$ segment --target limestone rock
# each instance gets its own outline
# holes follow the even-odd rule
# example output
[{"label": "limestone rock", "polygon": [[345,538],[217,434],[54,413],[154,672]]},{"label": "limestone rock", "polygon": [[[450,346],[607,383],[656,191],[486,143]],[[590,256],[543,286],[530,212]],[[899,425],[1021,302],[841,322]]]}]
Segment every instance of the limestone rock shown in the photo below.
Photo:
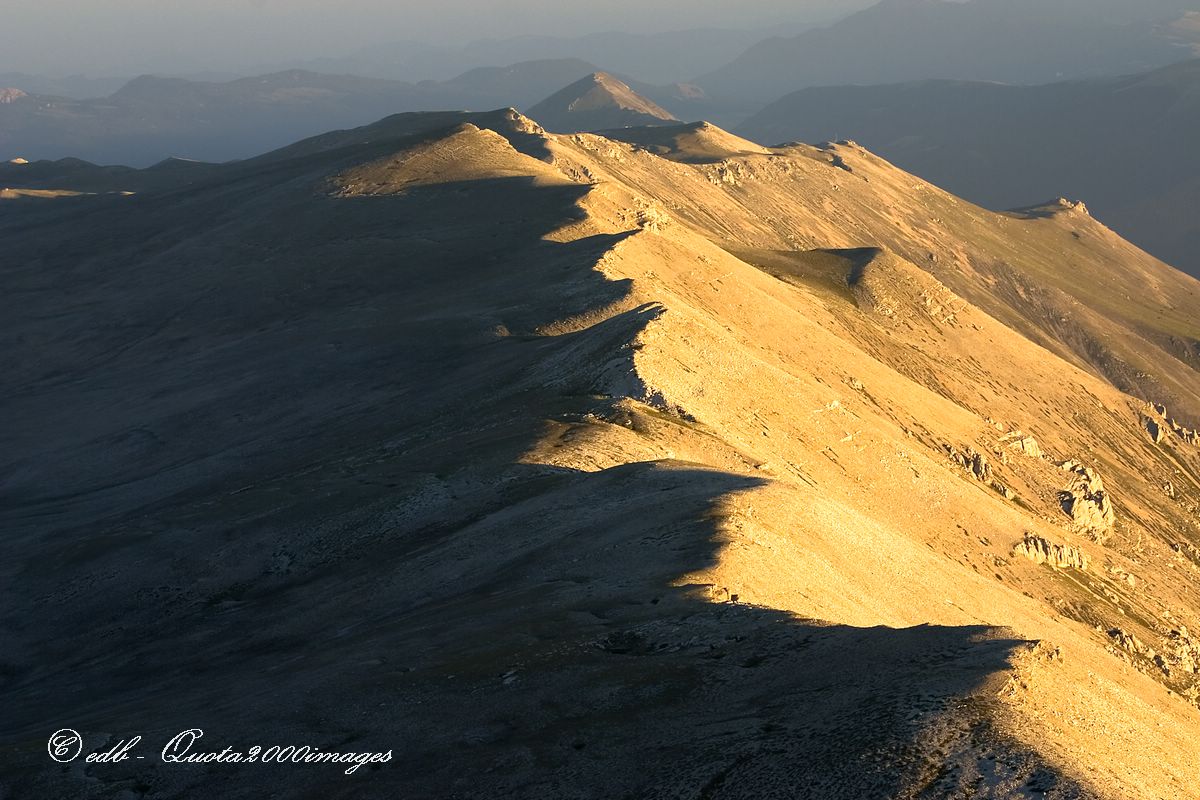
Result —
[{"label": "limestone rock", "polygon": [[969,449],[968,454],[971,460],[970,469],[977,479],[985,483],[990,482],[993,474],[992,468],[984,455]]},{"label": "limestone rock", "polygon": [[1115,512],[1111,501],[1100,477],[1094,470],[1070,461],[1062,464],[1062,469],[1072,473],[1072,482],[1059,494],[1063,510],[1081,527],[1091,532],[1101,541],[1112,529],[1115,523]]},{"label": "limestone rock", "polygon": [[1169,661],[1178,669],[1187,673],[1194,674],[1200,671],[1200,647],[1190,636],[1186,627],[1182,625],[1180,628],[1171,632],[1168,643],[1170,647],[1168,654]]},{"label": "limestone rock", "polygon": [[1200,444],[1200,432],[1184,426],[1170,417],[1167,407],[1161,404],[1147,403],[1144,408],[1145,416],[1144,425],[1155,444],[1160,444],[1165,441],[1169,434],[1173,433],[1185,442],[1194,445]]},{"label": "limestone rock", "polygon": [[1014,554],[1022,555],[1040,564],[1048,564],[1055,568],[1072,568],[1082,570],[1087,570],[1090,560],[1082,551],[1073,546],[1055,544],[1034,534],[1026,532],[1023,540],[1015,545],[1013,549]]},{"label": "limestone rock", "polygon": [[1120,628],[1113,628],[1108,631],[1108,635],[1120,649],[1132,655],[1141,656],[1147,659],[1154,659],[1157,655],[1155,650],[1141,641],[1137,636]]},{"label": "limestone rock", "polygon": [[1085,203],[1081,201],[1074,201],[1061,197],[1054,201],[1056,205],[1065,210],[1070,211],[1074,211],[1086,215],[1090,215],[1087,207]]},{"label": "limestone rock", "polygon": [[1109,629],[1108,634],[1118,648],[1131,656],[1138,657],[1151,663],[1164,674],[1168,676],[1178,673],[1194,675],[1200,672],[1200,649],[1184,625],[1166,635],[1162,642],[1162,652],[1142,641],[1135,635],[1119,628]]},{"label": "limestone rock", "polygon": [[1184,441],[1192,445],[1200,444],[1200,432],[1180,425],[1173,420],[1168,420],[1172,431]]},{"label": "limestone rock", "polygon": [[1019,431],[1014,431],[1003,438],[1003,441],[1007,442],[1009,448],[1032,458],[1042,458],[1043,454],[1037,441],[1033,436],[1026,435]]},{"label": "limestone rock", "polygon": [[985,483],[992,483],[993,470],[985,455],[969,447],[962,453],[952,446],[947,445],[946,448],[952,459],[961,467],[969,471],[977,479]]}]

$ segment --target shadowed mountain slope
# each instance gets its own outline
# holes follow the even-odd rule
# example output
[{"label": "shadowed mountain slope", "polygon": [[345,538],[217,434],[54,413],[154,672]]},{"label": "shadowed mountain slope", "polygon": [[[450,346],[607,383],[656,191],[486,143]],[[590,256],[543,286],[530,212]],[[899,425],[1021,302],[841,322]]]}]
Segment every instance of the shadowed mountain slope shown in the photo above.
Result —
[{"label": "shadowed mountain slope", "polygon": [[[132,194],[12,201],[0,221],[5,242],[1,414],[24,422],[4,437],[0,610],[3,788],[14,796],[52,796],[251,797],[293,789],[327,796],[947,797],[1156,798],[1187,796],[1197,755],[1196,658],[1200,449],[1176,421],[1197,410],[1197,373],[1185,351],[1196,343],[1196,283],[1128,245],[1074,206],[996,215],[946,194],[857,147],[749,149],[715,128],[627,130],[623,142],[591,134],[555,136],[511,110],[484,114],[399,115],[359,130],[334,132],[246,162],[209,168],[201,181]],[[203,727],[214,748],[293,742],[340,750],[393,750],[393,761],[352,777],[324,765],[47,767],[45,736],[68,718],[95,748],[129,730],[156,743],[187,727]],[[1120,389],[1173,400],[1165,414]]]}]

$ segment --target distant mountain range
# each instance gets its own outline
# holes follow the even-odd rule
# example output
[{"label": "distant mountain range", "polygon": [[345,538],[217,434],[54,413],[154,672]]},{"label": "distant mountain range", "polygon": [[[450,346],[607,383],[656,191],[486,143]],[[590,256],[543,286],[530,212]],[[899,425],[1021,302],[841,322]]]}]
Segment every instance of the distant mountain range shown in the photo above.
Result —
[{"label": "distant mountain range", "polygon": [[[699,29],[658,33],[604,32],[575,37],[531,36],[473,41],[465,45],[440,47],[418,42],[403,41],[370,46],[346,57],[316,59],[276,66],[300,67],[314,71],[346,73],[411,81],[446,79],[471,68],[533,60],[580,59],[621,71],[641,81],[653,83],[684,82],[724,65],[769,34],[765,30]],[[811,26],[797,25],[790,32],[797,33]]]},{"label": "distant mountain range", "polygon": [[0,87],[18,87],[28,93],[60,97],[83,98],[108,96],[128,82],[128,78],[95,78],[79,75],[64,77],[52,77],[21,72],[0,72]]},{"label": "distant mountain range", "polygon": [[790,140],[819,141],[853,138],[907,169],[975,202],[1002,210],[1062,195],[1085,201],[1093,213],[1131,240],[1181,269],[1200,275],[1200,221],[1194,212],[1200,203],[1200,60],[1193,60],[1138,76],[1064,82],[1028,87],[990,83],[935,81],[879,86],[812,88],[791,94],[760,112],[738,129],[739,133],[765,145]]},{"label": "distant mountain range", "polygon": [[[473,69],[449,81],[412,83],[344,75],[328,75],[296,70],[220,83],[147,76],[136,78],[108,97],[82,100],[40,95],[15,85],[9,102],[0,103],[0,161],[19,157],[32,160],[74,157],[96,162],[148,166],[173,155],[212,162],[243,158],[325,130],[357,126],[398,111],[479,110],[507,107],[528,108],[569,83],[599,71],[595,65],[576,59],[525,62],[503,67]],[[635,82],[636,89],[658,103],[685,105],[690,101],[688,87],[655,87]]]},{"label": "distant mountain range", "polygon": [[1196,0],[921,0],[886,0],[826,28],[809,30],[791,38],[772,38],[757,44],[727,65],[693,81],[715,97],[748,108],[808,86],[865,84],[939,78],[1035,84],[1079,77],[1125,74],[1152,69],[1186,58],[1200,31],[1181,15],[1200,6]]}]

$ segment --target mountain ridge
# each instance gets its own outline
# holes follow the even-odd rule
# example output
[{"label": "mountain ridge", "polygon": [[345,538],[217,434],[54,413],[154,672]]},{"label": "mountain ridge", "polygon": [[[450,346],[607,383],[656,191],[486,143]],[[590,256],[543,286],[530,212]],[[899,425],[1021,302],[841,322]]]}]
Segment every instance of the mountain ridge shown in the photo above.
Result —
[{"label": "mountain ridge", "polygon": [[[0,410],[27,423],[4,451],[6,539],[52,572],[0,560],[6,651],[6,784],[33,796],[120,796],[129,783],[44,769],[46,721],[69,711],[83,735],[137,728],[152,738],[202,716],[211,730],[254,730],[268,741],[319,737],[334,726],[358,748],[398,754],[371,775],[373,791],[421,796],[592,793],[667,797],[713,785],[747,798],[803,788],[831,798],[1040,790],[1066,797],[1159,798],[1189,791],[1200,713],[1195,705],[1197,538],[1190,506],[1200,500],[1200,449],[1167,422],[1200,414],[1200,371],[1161,340],[1199,340],[1200,285],[1124,242],[1076,207],[998,215],[960,200],[851,143],[746,150],[732,134],[697,125],[557,136],[511,109],[491,113],[398,114],[362,129],[331,132],[243,162],[205,167],[205,180],[126,196],[14,201],[0,221],[10,265],[1,321],[10,352]],[[231,771],[205,773],[204,791],[249,798],[303,781],[308,791],[347,791],[340,774]],[[164,792],[196,792],[196,775],[151,767],[142,776]],[[198,654],[221,686],[194,674]]]}]

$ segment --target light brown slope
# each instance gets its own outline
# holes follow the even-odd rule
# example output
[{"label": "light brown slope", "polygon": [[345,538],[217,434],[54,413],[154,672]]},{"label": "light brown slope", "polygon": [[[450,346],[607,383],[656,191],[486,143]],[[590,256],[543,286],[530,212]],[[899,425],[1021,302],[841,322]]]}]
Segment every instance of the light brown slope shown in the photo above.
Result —
[{"label": "light brown slope", "polygon": [[[226,730],[256,730],[268,741],[338,736],[361,747],[396,747],[397,762],[372,774],[372,791],[410,796],[1025,797],[1177,798],[1192,790],[1200,722],[1170,630],[1200,629],[1197,568],[1183,546],[1194,541],[1197,453],[1175,440],[1151,447],[1135,400],[963,299],[979,275],[945,266],[1002,245],[1030,266],[1042,256],[1004,226],[1025,226],[1057,244],[1059,220],[1000,220],[964,206],[955,224],[929,219],[959,205],[862,153],[800,149],[689,166],[600,136],[550,137],[514,114],[405,124],[406,137],[346,132],[237,169],[209,187],[112,208],[88,222],[45,207],[4,225],[17,268],[3,318],[42,358],[11,358],[3,414],[30,424],[5,452],[7,524],[27,560],[1,560],[7,682],[1,686],[22,794],[119,796],[127,786],[118,772],[92,777],[44,769],[45,724],[70,710],[89,735],[154,718],[164,731],[202,715]],[[1099,468],[1117,504],[1118,525],[1106,544],[1070,523],[1056,496],[1070,478],[1054,462],[1073,457]],[[195,774],[162,770],[136,776],[174,795],[260,796],[299,779],[246,770]],[[1012,551],[1029,533],[1088,555],[1087,570],[1042,566]],[[957,465],[945,447],[982,452],[1013,500]],[[1100,275],[1118,257],[1066,231],[1063,250]],[[349,798],[363,787],[305,772],[307,789]],[[1019,453],[1002,439],[1013,427],[1036,434],[1047,457]],[[1157,649],[1172,673],[1119,645],[1133,635]],[[912,254],[945,253],[937,279]],[[992,301],[1031,333],[1041,326]]]},{"label": "light brown slope", "polygon": [[[634,347],[634,372],[612,374],[600,385],[611,398],[630,397],[708,431],[698,438],[655,427],[642,455],[746,469],[773,480],[771,487],[723,507],[721,528],[731,543],[718,567],[685,580],[709,584],[749,601],[839,623],[905,625],[921,623],[1003,625],[1071,652],[1071,665],[1047,674],[1035,658],[1026,668],[1040,679],[1011,695],[1007,710],[988,723],[1056,758],[1059,768],[1114,793],[1135,773],[1153,795],[1184,786],[1191,752],[1181,738],[1169,737],[1165,750],[1137,746],[1167,717],[1180,732],[1195,724],[1194,710],[1162,702],[1153,685],[1106,654],[1112,627],[1151,641],[1192,616],[1193,591],[1165,576],[1187,569],[1170,548],[1176,535],[1190,530],[1182,485],[1174,503],[1164,503],[1155,480],[1184,465],[1196,475],[1196,452],[1158,453],[1146,445],[1138,405],[1095,377],[1065,363],[975,309],[905,259],[883,253],[836,274],[785,285],[756,271],[677,223],[658,201],[641,193],[676,172],[670,163],[654,158],[643,171],[597,188],[587,199],[588,229],[641,229],[599,263],[606,277],[632,283],[624,308],[661,307]],[[1052,461],[1078,457],[1102,468],[1118,498],[1122,521],[1109,548],[1071,530],[1057,498],[1067,476],[1046,460],[1017,458],[994,469],[1019,500],[1007,503],[988,486],[947,474],[944,446],[1005,452],[1003,437],[1015,424],[1039,435]],[[525,456],[529,461],[588,470],[621,465],[631,456],[623,433],[597,433],[594,422],[568,428]],[[1089,553],[1093,570],[1065,576],[1014,558],[1011,550],[1027,531]],[[599,174],[611,161],[632,170],[619,151],[608,149],[589,165],[576,162],[586,138],[548,144],[558,164]],[[730,182],[696,167],[711,188],[686,195],[690,203],[717,210]],[[1116,743],[1082,759],[1071,751],[1092,737]],[[591,328],[596,317],[544,329],[559,334]],[[1137,666],[1176,687],[1181,685],[1143,662]],[[964,568],[990,577],[968,581]],[[568,229],[555,235],[569,239],[584,232]],[[1003,432],[983,417],[1006,420]],[[1027,608],[1025,592],[1043,599]],[[945,236],[942,247],[963,246]]]},{"label": "light brown slope", "polygon": [[797,145],[765,155],[742,155],[698,168],[641,167],[653,163],[650,154],[603,145],[583,137],[563,153],[564,169],[581,157],[596,176],[629,181],[708,235],[733,246],[777,250],[885,246],[923,268],[968,300],[1035,341],[1142,398],[1165,404],[1185,420],[1200,420],[1200,354],[1200,284],[1127,243],[1079,209],[1063,207],[1055,213],[1025,217],[989,212],[953,197],[850,143],[819,148]]},{"label": "light brown slope", "polygon": [[[1167,797],[1189,785],[1193,749],[1183,734],[1197,725],[1196,712],[1105,652],[1118,625],[1148,640],[1195,614],[1195,569],[1178,560],[1168,544],[1188,515],[1172,503],[1163,516],[1122,520],[1118,541],[1106,548],[1070,530],[1056,498],[1065,476],[1050,462],[1015,455],[995,475],[1019,492],[1016,504],[949,466],[941,445],[974,446],[996,461],[1013,424],[1041,434],[1051,460],[1080,456],[1094,465],[1129,447],[1159,476],[1173,474],[1172,458],[1147,455],[1129,399],[992,320],[898,259],[878,266],[876,295],[890,294],[893,314],[865,313],[834,279],[785,285],[704,242],[651,206],[639,214],[649,232],[625,243],[600,266],[612,278],[633,279],[634,295],[663,304],[666,312],[637,340],[638,398],[704,426],[695,440],[647,425],[665,444],[657,455],[751,469],[771,479],[770,486],[727,504],[722,522],[728,545],[718,566],[688,579],[749,602],[852,625],[1000,624],[1067,652],[1065,663],[1025,662],[992,724],[1050,756],[1059,768],[1108,796],[1135,796],[1130,780],[1150,797]],[[1012,556],[1012,548],[1027,531],[1084,550],[1094,561],[1089,572],[1057,572]],[[1156,515],[1168,503],[1136,468],[1107,476],[1125,511]],[[587,437],[574,459],[565,433],[535,457],[579,468],[596,461],[597,442]],[[954,741],[962,718],[931,723]],[[734,450],[716,457],[707,437],[714,435]],[[1003,433],[983,418],[989,415],[1008,421]],[[1132,573],[1142,582],[1134,592],[1122,576]],[[636,192],[615,205],[638,207]],[[599,196],[630,191],[601,185]],[[1195,475],[1196,455],[1188,452],[1189,474]]]},{"label": "light brown slope", "polygon": [[751,154],[767,154],[767,150],[754,143],[731,134],[707,122],[700,122],[681,125],[649,126],[605,131],[601,133],[607,138],[640,146],[657,155],[686,163],[715,163],[734,157]]}]

